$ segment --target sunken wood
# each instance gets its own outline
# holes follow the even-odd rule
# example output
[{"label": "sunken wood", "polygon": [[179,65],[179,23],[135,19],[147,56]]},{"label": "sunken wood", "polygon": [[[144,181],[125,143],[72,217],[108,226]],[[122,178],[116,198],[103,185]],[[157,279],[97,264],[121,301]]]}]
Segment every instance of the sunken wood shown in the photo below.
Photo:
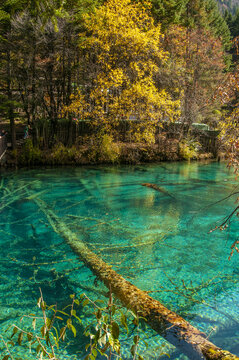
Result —
[{"label": "sunken wood", "polygon": [[176,198],[171,194],[167,191],[167,190],[162,187],[159,186],[155,184],[149,183],[144,183],[140,185],[150,188],[151,188],[168,196],[172,198]]},{"label": "sunken wood", "polygon": [[34,200],[45,214],[54,231],[60,235],[91,271],[113,292],[123,305],[137,313],[144,318],[148,324],[159,334],[185,354],[192,360],[199,360],[203,359],[214,360],[239,360],[239,358],[227,351],[223,350],[212,343],[207,339],[205,334],[194,327],[188,322],[174,312],[169,310],[162,304],[148,295],[147,292],[141,290],[125,279],[115,271],[97,255],[90,250],[66,225],[52,210],[48,208],[47,204],[41,200],[35,198]]}]

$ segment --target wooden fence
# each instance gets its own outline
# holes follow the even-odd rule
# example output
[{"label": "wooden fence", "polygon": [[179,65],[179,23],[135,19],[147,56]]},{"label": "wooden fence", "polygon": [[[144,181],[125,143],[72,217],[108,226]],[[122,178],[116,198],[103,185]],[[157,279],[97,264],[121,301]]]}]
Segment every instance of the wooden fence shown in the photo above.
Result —
[{"label": "wooden fence", "polygon": [[5,135],[1,136],[0,137],[0,160],[1,160],[5,153],[7,148],[7,136]]}]

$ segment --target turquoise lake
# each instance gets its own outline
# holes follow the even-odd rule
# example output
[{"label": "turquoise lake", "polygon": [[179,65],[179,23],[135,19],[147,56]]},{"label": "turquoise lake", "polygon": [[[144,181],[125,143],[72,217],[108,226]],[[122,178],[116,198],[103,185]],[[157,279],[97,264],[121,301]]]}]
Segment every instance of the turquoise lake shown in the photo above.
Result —
[{"label": "turquoise lake", "polygon": [[[60,309],[70,302],[69,295],[74,293],[77,297],[84,293],[92,299],[103,298],[106,290],[57,233],[53,229],[46,216],[39,208],[35,200],[41,198],[70,229],[107,263],[128,280],[179,314],[200,330],[204,331],[214,344],[239,356],[239,254],[235,252],[229,262],[230,248],[239,234],[237,217],[232,221],[226,232],[210,231],[235,209],[236,196],[228,197],[231,193],[239,191],[239,186],[234,174],[222,162],[186,163],[163,163],[158,165],[81,167],[52,168],[0,172],[0,199],[0,333],[6,340],[10,333],[5,331],[12,323],[24,325],[20,320],[21,315],[35,312],[40,287],[48,305],[57,303]],[[159,355],[167,352],[172,360],[188,358],[147,327],[141,338],[148,341],[148,349],[142,340],[139,353],[146,359],[168,359],[167,355]],[[59,360],[84,359],[87,340],[83,335],[83,325],[90,321],[92,310],[84,308],[81,313],[83,324],[78,325],[76,338],[70,335],[59,350]],[[36,354],[23,347],[12,348],[12,355],[24,359],[36,359]],[[132,343],[132,338],[123,337],[122,354],[125,359],[131,359],[129,348]],[[153,183],[165,189],[165,194],[141,185],[145,183]],[[0,338],[0,358],[6,354],[4,345]],[[227,197],[226,201],[218,201]]]}]

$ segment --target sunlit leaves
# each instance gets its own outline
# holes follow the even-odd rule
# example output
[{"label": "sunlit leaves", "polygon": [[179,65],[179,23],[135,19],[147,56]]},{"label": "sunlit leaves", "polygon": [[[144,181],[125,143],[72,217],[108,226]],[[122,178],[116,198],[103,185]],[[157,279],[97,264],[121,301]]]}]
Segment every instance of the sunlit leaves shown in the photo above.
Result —
[{"label": "sunlit leaves", "polygon": [[[84,119],[91,119],[91,123],[104,129],[104,132],[111,132],[113,127],[120,121],[129,119],[132,114],[144,127],[147,123],[147,130],[141,137],[146,141],[153,142],[154,125],[166,117],[169,120],[175,119],[179,114],[179,102],[173,101],[165,90],[159,90],[155,83],[155,76],[158,71],[158,67],[167,60],[168,55],[162,48],[162,35],[160,25],[155,25],[150,13],[150,3],[133,3],[128,0],[117,1],[110,0],[92,14],[84,16],[85,27],[89,36],[80,38],[80,45],[84,50],[84,60],[87,64],[87,76],[92,79],[91,84],[81,88],[73,99],[71,104],[66,110]],[[142,132],[135,126],[135,132]]]},{"label": "sunlit leaves", "polygon": [[128,330],[129,332],[128,328],[126,315],[122,312],[121,315],[121,319],[120,317],[121,323],[121,324],[126,330],[128,335]]},{"label": "sunlit leaves", "polygon": [[65,328],[61,328],[60,331],[60,337],[62,340],[63,342],[65,340],[66,332],[66,328],[64,327]]},{"label": "sunlit leaves", "polygon": [[[77,335],[77,327],[74,325],[81,323],[81,319],[78,316],[75,307],[80,305],[85,300],[90,301],[84,296],[79,299],[81,300],[76,299],[75,295],[71,295],[72,303],[68,305],[62,310],[58,310],[56,305],[52,305],[48,306],[43,297],[41,290],[40,291],[41,295],[37,302],[37,305],[39,309],[39,313],[26,315],[23,315],[20,320],[22,327],[15,325],[12,326],[12,333],[10,338],[14,338],[17,333],[17,340],[15,344],[13,341],[8,341],[5,345],[17,346],[21,347],[28,343],[29,351],[34,348],[38,355],[37,359],[42,359],[47,355],[49,359],[56,359],[56,352],[59,347],[60,342],[65,341],[69,330],[75,338]],[[32,321],[32,325],[33,331],[25,330],[23,324],[25,319],[28,319]],[[62,316],[58,316],[59,313]]]},{"label": "sunlit leaves", "polygon": [[[132,352],[139,359],[143,359],[139,352],[141,351],[140,346],[141,339],[147,349],[147,343],[140,336],[145,332],[141,328],[140,319],[143,319],[131,310],[125,311],[114,303],[112,293],[109,297],[108,304],[101,300],[93,301],[84,294],[81,294],[77,300],[75,295],[70,296],[72,303],[66,306],[62,311],[57,309],[57,305],[52,305],[48,306],[41,293],[41,296],[37,303],[41,317],[39,313],[22,316],[22,322],[26,319],[33,319],[33,331],[26,330],[15,325],[12,326],[12,330],[11,339],[17,334],[17,342],[7,341],[7,345],[22,347],[28,344],[30,353],[33,349],[38,355],[37,359],[44,359],[46,357],[50,359],[57,358],[57,352],[60,347],[61,342],[65,342],[69,335],[76,337],[78,331],[77,326],[81,321],[74,306],[80,306],[81,311],[85,309],[90,310],[93,316],[90,323],[85,327],[84,335],[90,339],[90,343],[85,346],[86,354],[85,359],[93,360],[99,356],[104,356],[108,359],[110,354],[122,360],[121,353],[122,340],[125,340],[125,336],[129,336],[129,328],[131,328]],[[7,359],[8,353],[3,359]],[[61,313],[62,317],[56,314]]]}]

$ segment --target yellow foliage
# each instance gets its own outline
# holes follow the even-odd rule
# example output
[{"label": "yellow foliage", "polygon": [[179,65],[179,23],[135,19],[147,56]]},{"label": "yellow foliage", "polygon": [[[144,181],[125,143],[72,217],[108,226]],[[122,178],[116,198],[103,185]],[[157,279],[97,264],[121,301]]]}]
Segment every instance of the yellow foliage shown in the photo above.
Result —
[{"label": "yellow foliage", "polygon": [[[153,132],[153,128],[165,118],[172,121],[179,116],[179,102],[173,101],[168,93],[164,90],[159,90],[156,86],[154,79],[160,65],[166,61],[168,56],[162,47],[161,41],[163,36],[159,24],[155,25],[150,12],[150,3],[146,1],[139,3],[133,3],[129,0],[110,0],[96,10],[94,14],[84,16],[84,25],[87,33],[92,35],[81,37],[80,45],[84,51],[84,55],[88,60],[88,64],[95,64],[87,69],[87,76],[91,78],[90,86],[83,87],[72,100],[72,104],[64,110],[77,114],[82,118],[90,118],[93,124],[105,129],[102,133],[106,132],[110,133],[112,129],[118,121],[128,119],[132,115],[139,121],[144,123],[152,129],[145,131],[149,134]],[[152,141],[152,136],[144,136]]]}]

